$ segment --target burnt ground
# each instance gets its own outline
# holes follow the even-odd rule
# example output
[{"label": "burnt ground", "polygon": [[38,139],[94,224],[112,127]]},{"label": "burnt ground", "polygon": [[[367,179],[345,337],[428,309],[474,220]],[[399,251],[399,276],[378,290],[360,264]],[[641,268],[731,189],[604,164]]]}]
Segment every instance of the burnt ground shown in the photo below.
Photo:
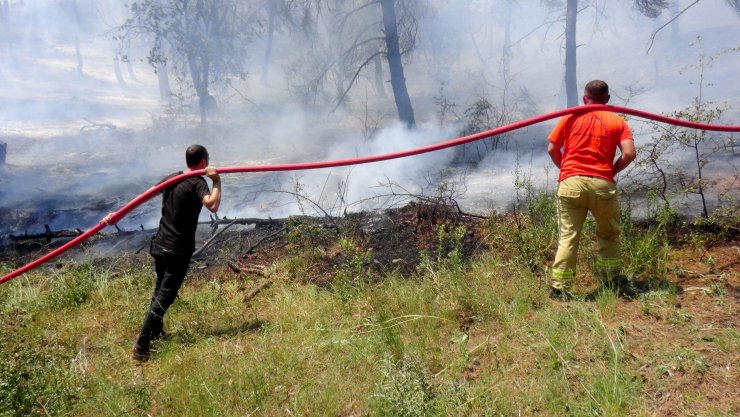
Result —
[{"label": "burnt ground", "polygon": [[[486,248],[480,226],[485,220],[476,216],[464,215],[450,207],[412,202],[404,207],[349,214],[341,219],[294,217],[258,225],[247,233],[230,233],[218,243],[208,247],[195,260],[204,262],[203,269],[208,259],[222,259],[232,271],[258,271],[289,255],[303,259],[301,275],[293,277],[299,280],[324,285],[331,283],[339,269],[352,265],[376,272],[398,272],[404,275],[413,274],[424,255],[434,259],[448,253],[457,246],[448,235],[457,227],[464,226],[465,232],[457,244],[464,260]],[[221,254],[229,253],[228,259],[223,259]]]},{"label": "burnt ground", "polygon": [[[200,225],[196,239],[199,247],[208,242],[201,253],[194,256],[195,267],[215,275],[225,267],[235,271],[241,269],[252,270],[269,265],[288,254],[294,255],[300,252],[314,252],[305,281],[324,282],[331,280],[338,268],[360,254],[372,253],[364,266],[377,271],[397,271],[405,275],[413,273],[425,253],[432,257],[454,249],[449,237],[439,236],[440,230],[450,233],[456,226],[464,225],[466,231],[459,244],[463,258],[468,258],[486,247],[479,225],[485,221],[481,217],[463,214],[454,208],[442,205],[411,202],[404,207],[348,214],[343,219],[297,216],[286,219],[238,219],[231,225],[232,219],[219,219],[219,225]],[[79,247],[73,249],[54,262],[61,266],[66,262],[86,259],[101,260],[118,257],[125,254],[145,255],[155,230],[136,230],[100,233]],[[77,230],[52,231],[58,234],[70,236],[45,238],[45,230],[27,232],[30,238],[19,235],[6,236],[0,242],[0,262],[18,267],[64,244],[81,231]],[[339,243],[343,240],[351,242],[350,247]],[[209,242],[215,233],[219,234]]]}]

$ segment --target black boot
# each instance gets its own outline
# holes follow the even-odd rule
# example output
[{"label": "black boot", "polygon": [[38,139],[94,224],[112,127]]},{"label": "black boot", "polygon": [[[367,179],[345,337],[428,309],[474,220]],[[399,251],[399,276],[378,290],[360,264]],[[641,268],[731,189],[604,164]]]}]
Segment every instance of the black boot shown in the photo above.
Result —
[{"label": "black boot", "polygon": [[567,290],[553,287],[550,287],[549,297],[554,300],[559,301],[572,301],[573,297],[572,293]]},{"label": "black boot", "polygon": [[635,299],[638,295],[638,291],[635,287],[624,274],[620,274],[613,279],[613,282],[616,288],[618,296],[628,299]]}]

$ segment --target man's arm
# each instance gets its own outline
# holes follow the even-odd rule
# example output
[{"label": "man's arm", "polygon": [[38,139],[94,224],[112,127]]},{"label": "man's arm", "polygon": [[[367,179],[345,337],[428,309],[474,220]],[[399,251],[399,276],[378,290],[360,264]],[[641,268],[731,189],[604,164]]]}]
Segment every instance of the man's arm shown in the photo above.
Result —
[{"label": "man's arm", "polygon": [[636,152],[633,139],[620,141],[619,146],[621,153],[619,157],[614,164],[614,173],[615,175],[626,168],[636,157]]},{"label": "man's arm", "polygon": [[548,142],[548,153],[550,156],[553,162],[559,169],[561,168],[561,164],[562,156],[561,148],[555,144],[551,142]]},{"label": "man's arm", "polygon": [[210,211],[214,213],[218,210],[220,204],[221,198],[221,183],[219,175],[214,167],[205,167],[206,174],[213,182],[213,188],[209,194],[203,197],[202,201],[205,207]]}]

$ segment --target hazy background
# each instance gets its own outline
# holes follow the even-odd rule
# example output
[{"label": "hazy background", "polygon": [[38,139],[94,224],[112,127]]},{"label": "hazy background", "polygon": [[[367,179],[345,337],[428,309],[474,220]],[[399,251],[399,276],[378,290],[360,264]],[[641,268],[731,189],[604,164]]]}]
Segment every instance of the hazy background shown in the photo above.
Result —
[{"label": "hazy background", "polygon": [[[0,169],[0,234],[42,231],[45,223],[55,229],[93,226],[104,214],[119,208],[171,172],[185,169],[183,150],[192,142],[208,146],[213,166],[227,166],[300,162],[370,155],[421,146],[457,137],[471,127],[472,104],[484,100],[495,107],[501,120],[487,120],[491,127],[565,107],[564,68],[564,7],[550,7],[539,1],[469,1],[447,0],[406,2],[416,18],[416,47],[403,58],[406,83],[416,119],[416,129],[408,130],[399,122],[386,63],[382,63],[383,96],[378,90],[372,64],[363,70],[339,107],[336,99],[353,70],[338,69],[336,52],[351,42],[351,33],[341,30],[333,13],[362,1],[327,7],[314,19],[310,39],[298,28],[283,23],[274,33],[269,63],[265,65],[269,21],[263,10],[270,1],[244,1],[253,12],[253,28],[243,59],[246,76],[211,83],[209,91],[219,107],[201,124],[197,96],[187,76],[179,76],[173,61],[168,69],[172,98],[163,101],[153,66],[146,61],[152,40],[144,36],[122,42],[113,37],[131,14],[122,2],[109,0],[0,0],[3,10],[0,35],[0,141],[7,142],[7,161]],[[669,113],[692,105],[703,75],[702,99],[725,104],[722,124],[740,125],[740,54],[727,49],[740,47],[740,17],[725,0],[702,0],[657,34],[651,47],[651,34],[694,1],[679,1],[653,20],[640,13],[631,1],[581,1],[577,31],[577,72],[579,91],[588,80],[599,78],[611,84],[612,103],[656,113]],[[333,214],[384,206],[399,201],[403,192],[439,194],[440,183],[471,211],[505,210],[515,199],[514,177],[527,176],[537,187],[555,188],[557,173],[546,154],[546,136],[554,121],[509,135],[492,152],[483,145],[460,151],[446,151],[371,165],[276,174],[240,174],[224,176],[224,198],[219,215],[231,217],[281,217],[302,212],[315,214],[311,204],[279,191],[304,194]],[[156,227],[160,200],[155,199],[121,221],[122,228]],[[332,66],[337,66],[308,99],[306,86],[319,69]],[[638,145],[652,140],[643,122],[630,119]],[[714,164],[715,171],[737,168],[737,159],[726,158]],[[717,58],[701,73],[697,66],[701,56]],[[503,55],[508,15],[510,52],[508,62]],[[367,24],[379,18],[367,10]]]}]

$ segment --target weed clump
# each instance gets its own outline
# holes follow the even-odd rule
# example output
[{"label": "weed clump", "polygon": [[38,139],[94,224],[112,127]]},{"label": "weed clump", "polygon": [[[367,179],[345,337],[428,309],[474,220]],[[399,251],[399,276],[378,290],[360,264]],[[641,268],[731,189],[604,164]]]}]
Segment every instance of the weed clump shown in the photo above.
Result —
[{"label": "weed clump", "polygon": [[[11,336],[11,332],[0,332],[0,417],[25,417],[31,415],[70,415],[77,393],[75,376],[69,367],[70,359],[59,346],[43,342],[43,335],[36,335],[28,337]],[[29,348],[33,346],[45,346],[40,350]],[[16,333],[21,329],[15,329]]]}]

